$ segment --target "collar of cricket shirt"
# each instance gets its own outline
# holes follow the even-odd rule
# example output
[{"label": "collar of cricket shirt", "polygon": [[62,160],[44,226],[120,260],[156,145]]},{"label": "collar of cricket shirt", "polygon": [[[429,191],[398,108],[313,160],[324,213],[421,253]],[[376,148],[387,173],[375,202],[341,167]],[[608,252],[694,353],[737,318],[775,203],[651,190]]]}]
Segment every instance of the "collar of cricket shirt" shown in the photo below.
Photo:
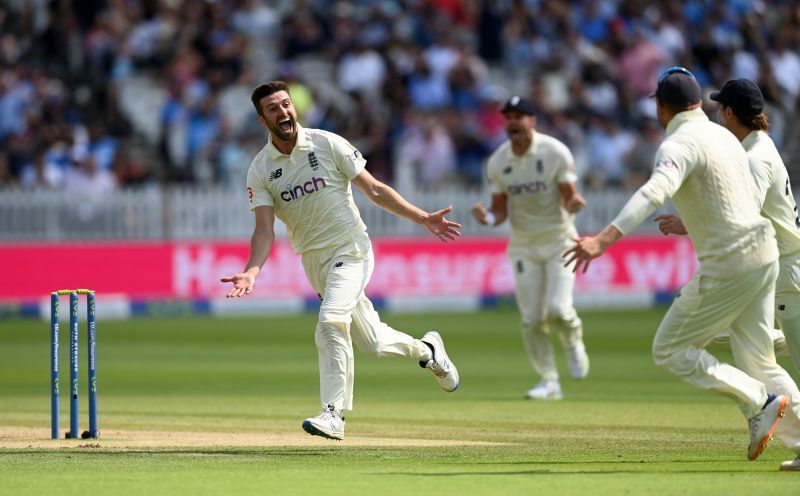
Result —
[{"label": "collar of cricket shirt", "polygon": [[697,108],[677,113],[669,122],[666,129],[666,134],[671,135],[683,124],[690,121],[704,120],[708,120],[707,116],[700,106]]},{"label": "collar of cricket shirt", "polygon": [[[296,122],[297,130],[297,140],[292,152],[296,149],[308,149],[310,140],[306,131],[300,124]],[[270,158],[273,160],[285,155],[281,151],[276,148],[272,141],[272,137],[270,136],[268,141],[267,148]]]},{"label": "collar of cricket shirt", "polygon": [[534,129],[532,132],[532,140],[529,146],[522,155],[516,155],[513,150],[513,146],[509,142],[508,153],[508,158],[521,159],[529,155],[532,156],[534,155],[538,148],[539,141],[537,138],[537,134]]},{"label": "collar of cricket shirt", "polygon": [[762,134],[767,134],[762,131],[758,130],[753,130],[743,139],[741,143],[745,150],[749,151],[761,140]]}]

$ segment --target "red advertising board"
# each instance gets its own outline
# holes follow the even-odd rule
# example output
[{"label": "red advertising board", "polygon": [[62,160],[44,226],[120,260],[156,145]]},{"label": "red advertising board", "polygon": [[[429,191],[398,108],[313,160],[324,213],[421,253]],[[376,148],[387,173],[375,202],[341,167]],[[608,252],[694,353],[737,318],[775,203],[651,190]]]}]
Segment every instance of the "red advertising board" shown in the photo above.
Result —
[{"label": "red advertising board", "polygon": [[[0,245],[0,259],[4,268],[0,282],[0,300],[26,300],[39,298],[53,290],[65,288],[91,288],[103,294],[117,294],[135,298],[218,298],[228,290],[218,278],[241,271],[248,257],[248,245],[244,243],[203,241],[186,243],[84,244]],[[506,239],[473,237],[446,244],[427,238],[380,238],[373,240],[377,266],[367,292],[372,296],[445,295],[473,294],[488,295],[512,294],[513,290],[513,273],[505,255]],[[584,293],[639,289],[646,291],[674,291],[687,282],[696,266],[694,251],[688,238],[654,236],[640,237],[633,236],[621,239],[608,253],[594,261],[586,274],[579,274],[576,290]],[[307,297],[315,295],[306,280],[299,258],[282,239],[276,243],[259,279],[254,297]]]}]

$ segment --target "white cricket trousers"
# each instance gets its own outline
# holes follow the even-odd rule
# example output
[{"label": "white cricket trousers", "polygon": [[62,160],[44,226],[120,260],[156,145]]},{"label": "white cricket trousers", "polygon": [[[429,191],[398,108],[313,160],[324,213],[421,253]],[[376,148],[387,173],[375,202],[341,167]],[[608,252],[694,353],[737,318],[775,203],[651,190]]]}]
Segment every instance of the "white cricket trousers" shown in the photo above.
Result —
[{"label": "white cricket trousers", "polygon": [[563,346],[569,348],[582,341],[582,323],[573,305],[573,292],[575,275],[571,269],[564,267],[563,252],[572,244],[565,240],[546,246],[524,246],[511,243],[507,252],[515,276],[516,300],[521,316],[521,330],[523,342],[533,368],[544,380],[558,380],[559,376],[556,366],[553,347],[550,336],[550,330],[555,330]]},{"label": "white cricket trousers", "polygon": [[428,351],[425,344],[402,332],[397,331],[381,321],[371,302],[365,295],[364,290],[371,277],[374,265],[374,258],[369,240],[365,234],[335,249],[313,250],[302,254],[302,262],[307,276],[313,288],[322,298],[315,338],[319,360],[320,384],[320,397],[322,406],[332,405],[338,410],[352,410],[353,401],[354,367],[353,342],[363,352],[382,357],[388,356],[409,357],[419,360]]},{"label": "white cricket trousers", "polygon": [[[690,384],[720,393],[736,401],[746,418],[750,418],[757,414],[766,402],[768,392],[784,394],[790,397],[790,406],[786,411],[786,418],[778,424],[776,435],[786,446],[796,452],[800,451],[800,392],[792,379],[781,366],[776,363],[772,342],[768,332],[772,327],[774,315],[774,294],[779,265],[776,261],[750,273],[727,279],[697,275],[680,291],[657,330],[652,349],[655,362]],[[731,329],[731,347],[736,367],[719,361],[703,348],[723,329]]]},{"label": "white cricket trousers", "polygon": [[789,355],[796,369],[800,374],[800,253],[794,255],[780,258],[780,271],[776,285],[775,305],[776,311],[776,319],[785,337]]}]

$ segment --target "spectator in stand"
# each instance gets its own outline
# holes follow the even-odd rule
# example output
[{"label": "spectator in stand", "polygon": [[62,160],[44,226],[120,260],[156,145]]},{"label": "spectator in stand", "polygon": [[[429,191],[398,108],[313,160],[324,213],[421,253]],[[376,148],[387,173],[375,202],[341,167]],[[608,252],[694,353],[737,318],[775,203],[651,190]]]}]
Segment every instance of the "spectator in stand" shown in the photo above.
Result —
[{"label": "spectator in stand", "polygon": [[[770,107],[772,139],[786,155],[787,169],[800,168],[800,148],[798,100],[800,93],[800,16],[793,3],[782,0],[755,2],[732,0],[682,2],[674,0],[653,3],[594,0],[579,2],[489,0],[477,3],[458,0],[360,2],[315,0],[268,2],[264,0],[195,1],[117,0],[102,2],[72,2],[74,9],[64,9],[61,1],[7,2],[0,6],[0,159],[8,170],[0,184],[17,184],[24,165],[34,163],[30,144],[21,156],[12,136],[44,136],[53,143],[51,128],[90,126],[95,117],[103,118],[118,146],[165,149],[152,166],[152,175],[168,182],[193,182],[210,155],[187,153],[189,118],[209,94],[219,95],[219,108],[232,127],[211,126],[212,162],[227,142],[241,143],[253,129],[231,115],[242,115],[230,101],[247,101],[241,90],[253,75],[266,79],[280,75],[281,68],[290,64],[314,101],[304,109],[303,118],[318,120],[333,132],[343,132],[359,117],[371,122],[370,109],[381,109],[382,125],[370,131],[369,142],[381,143],[387,157],[397,153],[395,142],[414,124],[407,114],[456,108],[467,129],[472,122],[487,123],[483,85],[488,81],[532,99],[540,112],[538,126],[543,131],[569,140],[579,169],[589,153],[581,136],[592,128],[594,113],[613,118],[620,130],[640,140],[643,132],[636,124],[655,115],[652,101],[642,98],[656,70],[676,62],[690,69],[707,91],[736,76],[757,80]],[[369,106],[353,108],[346,94],[352,90],[369,93]],[[497,132],[478,135],[484,151],[497,147]],[[394,163],[386,158],[380,168],[382,178],[394,177]],[[354,57],[356,40],[368,46],[369,59]],[[452,137],[463,151],[463,126],[456,126]],[[298,87],[291,88],[301,111],[306,99]],[[482,153],[470,137],[470,161]],[[466,183],[472,166],[454,171]],[[220,183],[222,175],[201,176]],[[380,166],[374,155],[370,167]]]}]

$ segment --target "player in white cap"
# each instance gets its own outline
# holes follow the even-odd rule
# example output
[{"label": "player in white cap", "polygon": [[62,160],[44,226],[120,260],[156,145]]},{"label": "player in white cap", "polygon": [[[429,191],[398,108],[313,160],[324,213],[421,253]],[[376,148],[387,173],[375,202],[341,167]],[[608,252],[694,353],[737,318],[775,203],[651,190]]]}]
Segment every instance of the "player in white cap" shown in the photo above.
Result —
[{"label": "player in white cap", "polygon": [[366,228],[352,197],[351,181],[375,204],[392,213],[422,226],[444,243],[460,237],[460,225],[445,218],[453,206],[432,213],[426,212],[409,203],[390,187],[375,179],[365,168],[366,161],[359,151],[341,137],[327,131],[301,128],[287,85],[279,80],[258,85],[251,97],[261,123],[269,132],[268,142],[254,159],[248,171],[247,188],[251,209],[255,214],[255,225],[250,247],[250,256],[243,272],[220,279],[233,284],[227,297],[241,297],[254,292],[256,278],[268,256],[275,238],[273,228],[275,216],[286,224],[290,243],[295,253],[300,253],[308,280],[321,299],[321,304],[315,339],[319,356],[321,413],[304,421],[301,427],[309,433],[332,439],[343,439],[345,422],[344,411],[352,409],[354,376],[353,342],[362,351],[378,356],[408,357],[418,361],[421,366],[432,371],[441,387],[450,393],[460,385],[458,371],[447,355],[441,336],[435,331],[428,332],[420,339],[416,339],[383,323],[364,292],[373,270],[374,258]]},{"label": "player in white cap", "polygon": [[[675,299],[656,332],[653,344],[654,361],[690,384],[722,394],[736,401],[748,421],[750,436],[747,455],[752,461],[759,456],[777,429],[782,442],[795,449],[800,441],[797,421],[799,390],[785,370],[776,363],[769,333],[774,315],[774,286],[778,273],[778,250],[773,227],[760,213],[746,154],[734,136],[723,127],[709,121],[701,108],[701,89],[691,72],[681,67],[672,67],[661,73],[655,93],[658,119],[668,134],[656,153],[653,175],[631,198],[616,218],[597,235],[581,237],[565,255],[576,270],[587,270],[590,262],[625,234],[633,230],[667,200],[671,198],[695,246],[699,261],[697,272]],[[736,367],[719,361],[704,348],[723,329],[732,329],[731,345]],[[787,409],[795,421],[778,423]]]},{"label": "player in white cap", "polygon": [[[796,368],[800,372],[800,221],[788,174],[780,155],[768,134],[769,120],[763,112],[765,103],[758,85],[747,79],[729,80],[718,92],[711,93],[710,98],[719,103],[719,114],[722,124],[736,136],[742,144],[747,154],[751,174],[755,180],[758,202],[761,208],[761,214],[770,220],[776,232],[779,254],[779,273],[776,285],[775,304],[775,316],[782,330],[770,329],[776,352],[788,352]],[[663,234],[687,234],[679,216],[663,215],[655,217]],[[780,470],[800,470],[800,454],[795,459],[782,464]],[[730,343],[731,334],[727,331],[715,338],[713,342]]]},{"label": "player in white cap", "polygon": [[526,99],[514,95],[501,109],[509,140],[499,146],[488,159],[487,174],[492,193],[490,209],[479,201],[472,209],[473,216],[484,225],[495,226],[509,218],[512,230],[508,251],[515,276],[516,297],[521,316],[523,341],[533,368],[540,375],[541,381],[526,393],[527,398],[542,400],[563,398],[550,334],[553,330],[559,337],[567,356],[570,372],[573,378],[582,379],[589,373],[589,360],[582,338],[582,323],[573,306],[574,273],[563,266],[562,254],[577,235],[573,222],[574,215],[586,205],[577,188],[573,156],[566,145],[552,137],[535,130],[536,119],[533,105]]}]

